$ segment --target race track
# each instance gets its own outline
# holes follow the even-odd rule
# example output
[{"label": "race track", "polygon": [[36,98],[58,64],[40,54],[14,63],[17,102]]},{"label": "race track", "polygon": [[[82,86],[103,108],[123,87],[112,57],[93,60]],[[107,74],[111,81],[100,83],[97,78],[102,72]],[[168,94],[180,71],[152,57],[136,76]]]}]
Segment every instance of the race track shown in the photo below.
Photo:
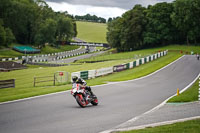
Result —
[{"label": "race track", "polygon": [[196,60],[195,56],[184,56],[179,60],[158,72],[150,76],[137,80],[129,81],[127,82],[115,83],[93,87],[93,91],[98,97],[100,102],[98,106],[90,106],[83,109],[79,107],[75,100],[71,95],[69,91],[40,97],[11,103],[1,104],[0,107],[0,133],[97,133],[114,127],[153,108],[158,105],[166,99],[176,93],[177,88],[182,89],[192,82],[200,73],[200,61]]}]

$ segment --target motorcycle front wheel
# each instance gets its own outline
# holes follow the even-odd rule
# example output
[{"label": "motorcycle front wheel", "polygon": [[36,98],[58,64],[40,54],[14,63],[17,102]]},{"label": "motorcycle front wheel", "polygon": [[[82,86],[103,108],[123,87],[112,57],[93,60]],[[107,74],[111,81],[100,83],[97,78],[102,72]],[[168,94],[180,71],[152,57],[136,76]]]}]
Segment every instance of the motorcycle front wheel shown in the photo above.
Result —
[{"label": "motorcycle front wheel", "polygon": [[96,97],[92,102],[91,100],[91,104],[95,106],[98,105],[98,99]]},{"label": "motorcycle front wheel", "polygon": [[82,95],[76,95],[76,100],[80,107],[84,108],[86,105],[86,103]]}]

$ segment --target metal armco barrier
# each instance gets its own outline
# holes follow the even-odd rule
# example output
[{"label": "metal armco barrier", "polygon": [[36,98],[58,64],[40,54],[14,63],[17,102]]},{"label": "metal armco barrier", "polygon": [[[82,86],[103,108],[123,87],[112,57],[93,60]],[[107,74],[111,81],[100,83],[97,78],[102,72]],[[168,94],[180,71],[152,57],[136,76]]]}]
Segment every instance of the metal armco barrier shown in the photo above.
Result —
[{"label": "metal armco barrier", "polygon": [[109,74],[112,73],[113,73],[113,67],[109,67],[105,68],[97,69],[95,73],[95,77],[96,77]]},{"label": "metal armco barrier", "polygon": [[143,64],[142,63],[142,59],[139,59],[139,65]]},{"label": "metal armco barrier", "polygon": [[130,63],[126,63],[128,64],[123,64],[125,65],[125,69],[129,69],[130,67]]},{"label": "metal armco barrier", "polygon": [[113,73],[114,72],[119,72],[124,70],[133,68],[146,63],[154,60],[167,54],[167,51],[163,51],[165,52],[161,52],[151,55],[150,55],[146,57],[138,59],[135,61],[124,64],[114,66],[106,68],[103,68],[95,70],[91,70],[76,72],[71,73],[71,77],[76,76],[80,77],[84,79],[88,79],[97,77]]},{"label": "metal armco barrier", "polygon": [[114,66],[113,69],[114,72],[118,72],[122,71],[126,69],[126,65],[116,65],[118,66]]},{"label": "metal armco barrier", "polygon": [[85,80],[88,79],[88,71],[81,71],[80,73],[80,77]]},{"label": "metal armco barrier", "polygon": [[136,67],[136,61],[133,62],[133,67]]}]

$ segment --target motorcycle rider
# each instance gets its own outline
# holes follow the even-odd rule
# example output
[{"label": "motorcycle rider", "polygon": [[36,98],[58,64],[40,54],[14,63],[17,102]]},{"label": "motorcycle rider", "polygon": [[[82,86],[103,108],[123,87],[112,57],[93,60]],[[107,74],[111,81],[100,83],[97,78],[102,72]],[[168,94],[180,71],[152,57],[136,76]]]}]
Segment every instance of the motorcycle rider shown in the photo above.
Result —
[{"label": "motorcycle rider", "polygon": [[200,57],[198,53],[196,55],[197,59],[198,61]]},{"label": "motorcycle rider", "polygon": [[83,87],[86,89],[84,90],[88,90],[91,94],[91,97],[94,97],[94,95],[92,91],[90,86],[86,86],[87,84],[87,82],[81,78],[76,77],[78,76],[73,76],[72,79],[73,83],[72,81],[72,88],[75,88],[76,86],[76,84],[80,84],[82,88]]}]

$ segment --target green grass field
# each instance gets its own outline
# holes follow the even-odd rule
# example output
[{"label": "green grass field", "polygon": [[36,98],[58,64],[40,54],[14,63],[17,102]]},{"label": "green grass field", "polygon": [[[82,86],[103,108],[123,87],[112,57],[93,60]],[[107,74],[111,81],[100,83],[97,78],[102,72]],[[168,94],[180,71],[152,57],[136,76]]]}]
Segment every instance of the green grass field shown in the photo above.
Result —
[{"label": "green grass field", "polygon": [[160,126],[151,128],[151,127],[143,129],[137,130],[128,131],[124,132],[119,132],[122,133],[199,133],[200,131],[200,119],[195,119],[197,120],[193,120],[182,122],[177,123],[168,125]]},{"label": "green grass field", "polygon": [[77,37],[87,42],[92,42],[103,43],[107,43],[106,38],[107,26],[106,24],[98,23],[88,22],[76,21],[77,26],[77,30],[78,34]]}]

